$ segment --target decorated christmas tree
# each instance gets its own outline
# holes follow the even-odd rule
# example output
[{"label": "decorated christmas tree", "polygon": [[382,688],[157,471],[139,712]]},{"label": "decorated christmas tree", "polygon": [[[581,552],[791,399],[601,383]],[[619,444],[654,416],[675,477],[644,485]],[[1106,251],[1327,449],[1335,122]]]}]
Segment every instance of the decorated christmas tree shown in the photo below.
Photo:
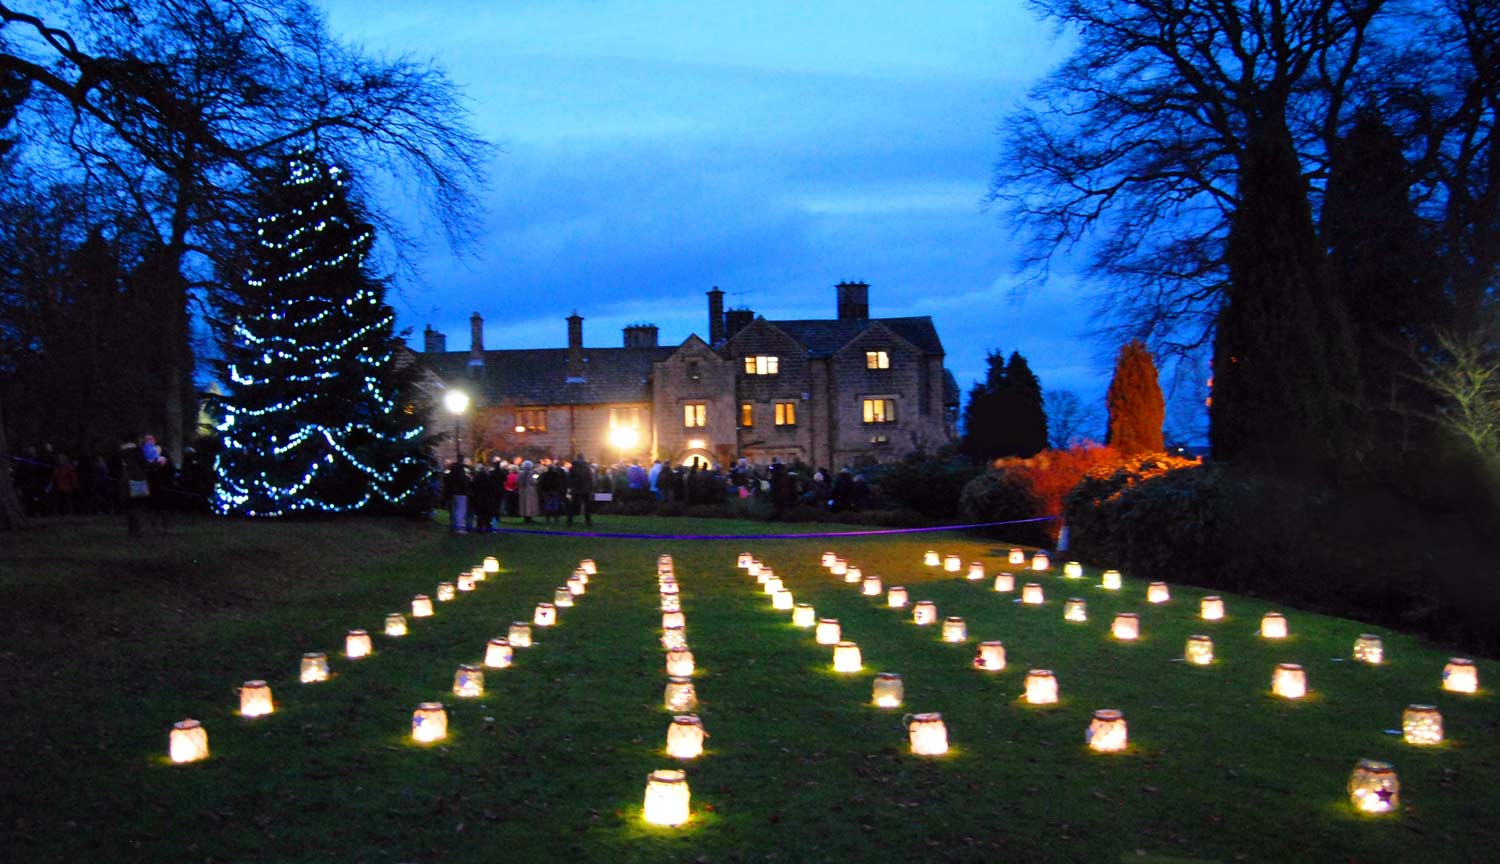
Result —
[{"label": "decorated christmas tree", "polygon": [[214,510],[225,515],[280,516],[291,514],[419,509],[429,472],[419,415],[413,408],[409,374],[398,366],[393,310],[384,302],[385,286],[364,265],[374,233],[350,199],[341,168],[324,164],[311,152],[291,157],[286,173],[262,192],[256,230],[241,291],[242,303],[225,347],[227,396],[222,400],[221,450],[215,461]]}]

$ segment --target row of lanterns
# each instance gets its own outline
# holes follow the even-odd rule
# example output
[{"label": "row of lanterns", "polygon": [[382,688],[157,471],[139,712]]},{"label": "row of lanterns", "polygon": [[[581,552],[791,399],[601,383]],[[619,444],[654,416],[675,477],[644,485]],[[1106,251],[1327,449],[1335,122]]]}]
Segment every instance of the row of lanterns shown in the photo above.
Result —
[{"label": "row of lanterns", "polygon": [[[686,639],[685,614],[681,607],[681,596],[671,555],[661,554],[657,562],[658,585],[662,618],[662,645],[665,652],[667,682],[664,694],[664,707],[674,715],[667,732],[666,753],[674,759],[689,760],[702,756],[704,739],[708,736],[697,713],[697,695],[691,677],[696,670],[694,659]],[[669,827],[681,826],[690,820],[690,789],[683,769],[656,769],[648,775],[644,803],[644,818],[648,823]]]}]

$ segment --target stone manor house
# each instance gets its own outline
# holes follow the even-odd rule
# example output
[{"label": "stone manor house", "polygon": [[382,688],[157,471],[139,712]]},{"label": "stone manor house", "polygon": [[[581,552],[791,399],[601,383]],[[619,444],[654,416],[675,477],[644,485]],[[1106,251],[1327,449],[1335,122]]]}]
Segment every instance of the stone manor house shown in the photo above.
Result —
[{"label": "stone manor house", "polygon": [[[717,463],[727,466],[742,455],[764,465],[773,457],[836,470],[846,465],[898,459],[916,448],[934,449],[955,439],[959,388],[944,364],[944,349],[930,317],[869,318],[868,284],[848,281],[837,285],[835,319],[769,320],[746,309],[725,309],[722,290],[708,290],[708,339],[693,334],[677,346],[658,346],[657,326],[644,324],[624,328],[621,348],[584,347],[583,320],[576,312],[567,319],[567,348],[485,350],[479,313],[471,317],[471,345],[468,351],[447,351],[445,335],[426,327],[422,352],[414,357],[434,409],[431,429],[445,432],[455,420],[442,409],[442,390],[458,387],[472,398],[462,429],[503,430],[505,456],[531,451],[570,457],[582,451],[595,462],[662,459],[670,464]],[[475,451],[468,432],[461,430],[466,454]]]}]

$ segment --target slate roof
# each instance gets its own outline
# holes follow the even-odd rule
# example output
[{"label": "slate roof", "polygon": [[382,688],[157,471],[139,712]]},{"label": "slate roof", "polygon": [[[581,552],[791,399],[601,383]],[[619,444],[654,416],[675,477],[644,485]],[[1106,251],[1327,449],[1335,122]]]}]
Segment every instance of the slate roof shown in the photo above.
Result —
[{"label": "slate roof", "polygon": [[417,354],[417,361],[452,386],[465,387],[483,404],[554,405],[652,401],[650,378],[653,363],[667,358],[676,348],[584,348],[584,382],[567,383],[568,349],[515,349],[484,351],[484,367],[469,367],[469,351]]},{"label": "slate roof", "polygon": [[887,326],[898,335],[912,343],[926,355],[941,355],[945,353],[930,316],[909,317],[869,319],[827,319],[769,320],[767,321],[806,346],[810,357],[818,358],[829,357],[877,321]]}]

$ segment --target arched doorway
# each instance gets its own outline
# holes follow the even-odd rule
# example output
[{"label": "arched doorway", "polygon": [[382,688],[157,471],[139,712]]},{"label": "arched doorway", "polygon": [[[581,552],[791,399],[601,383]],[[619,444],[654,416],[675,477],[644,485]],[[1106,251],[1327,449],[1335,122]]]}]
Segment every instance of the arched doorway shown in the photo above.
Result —
[{"label": "arched doorway", "polygon": [[683,467],[691,469],[696,464],[700,470],[707,470],[713,467],[712,454],[705,450],[699,449],[695,449],[687,451],[678,458],[677,463]]}]

